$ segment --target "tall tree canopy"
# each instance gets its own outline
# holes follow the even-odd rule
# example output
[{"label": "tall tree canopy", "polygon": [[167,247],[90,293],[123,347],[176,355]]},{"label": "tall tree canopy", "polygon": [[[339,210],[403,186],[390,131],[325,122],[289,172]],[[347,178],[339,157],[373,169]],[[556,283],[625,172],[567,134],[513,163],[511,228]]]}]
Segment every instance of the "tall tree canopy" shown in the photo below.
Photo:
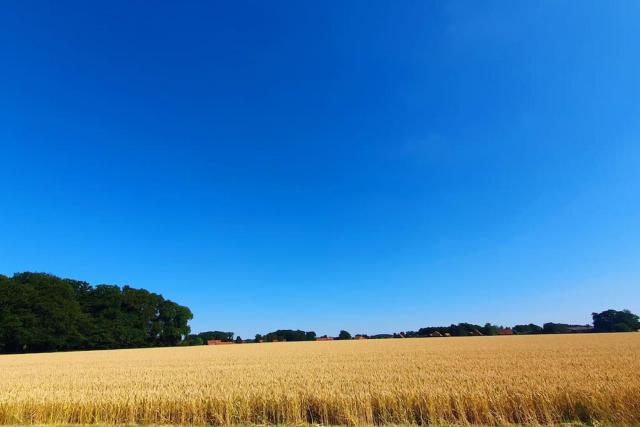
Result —
[{"label": "tall tree canopy", "polygon": [[305,332],[301,330],[276,330],[278,331],[271,332],[260,338],[267,342],[276,341],[314,341],[316,338],[316,333],[312,331]]},{"label": "tall tree canopy", "polygon": [[541,326],[531,323],[527,324],[517,325],[513,327],[513,331],[517,334],[538,334],[542,333],[543,329]]},{"label": "tall tree canopy", "polygon": [[352,338],[351,334],[347,331],[345,330],[341,330],[338,336],[338,339],[343,340],[348,340],[352,339]]},{"label": "tall tree canopy", "polygon": [[639,316],[632,313],[628,310],[617,311],[612,309],[597,313],[592,313],[594,327],[597,331],[608,332],[627,332],[640,330],[640,320]]},{"label": "tall tree canopy", "polygon": [[18,273],[12,277],[0,276],[0,352],[7,353],[91,349],[105,349],[177,345],[190,332],[188,322],[193,317],[190,310],[147,290],[109,285],[92,286],[85,282],[60,278],[44,273]]}]

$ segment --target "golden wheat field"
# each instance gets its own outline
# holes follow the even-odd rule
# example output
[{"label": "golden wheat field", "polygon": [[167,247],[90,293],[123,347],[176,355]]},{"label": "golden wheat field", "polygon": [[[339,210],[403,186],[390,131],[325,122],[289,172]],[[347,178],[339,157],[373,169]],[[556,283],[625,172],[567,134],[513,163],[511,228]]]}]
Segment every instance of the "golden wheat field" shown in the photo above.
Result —
[{"label": "golden wheat field", "polygon": [[640,333],[619,334],[445,338],[254,344],[0,356],[0,424],[94,423],[215,424],[273,423],[375,424],[397,423],[410,424],[443,423],[478,424],[588,422],[640,423]]}]

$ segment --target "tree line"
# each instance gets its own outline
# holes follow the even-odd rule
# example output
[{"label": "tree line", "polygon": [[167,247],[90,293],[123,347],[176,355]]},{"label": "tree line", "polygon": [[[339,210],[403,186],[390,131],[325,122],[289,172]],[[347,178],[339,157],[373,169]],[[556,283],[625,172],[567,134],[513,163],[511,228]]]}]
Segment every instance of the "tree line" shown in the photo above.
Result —
[{"label": "tree line", "polygon": [[[190,334],[189,321],[194,317],[189,309],[152,292],[127,286],[103,285],[92,286],[86,282],[59,278],[50,274],[24,272],[8,277],[0,275],[0,353],[9,353],[128,348],[185,345],[204,345],[210,340],[245,342],[312,341],[328,337],[318,337],[314,331],[283,329],[257,335],[252,339],[244,340],[232,332],[212,331]],[[426,337],[434,334],[455,336],[496,335],[508,330],[516,334],[550,334],[574,332],[626,332],[640,330],[639,317],[627,310],[607,310],[600,313],[592,313],[593,325],[574,325],[548,322],[542,325],[523,324],[508,328],[487,323],[483,326],[470,323],[462,323],[437,327],[429,326],[413,331],[373,335],[359,334],[355,336],[373,339]],[[335,339],[352,339],[352,334],[342,329]]]},{"label": "tree line", "polygon": [[[479,335],[488,336],[498,335],[509,329],[514,335],[543,334],[559,334],[577,332],[583,333],[590,332],[627,332],[640,330],[640,317],[627,310],[607,310],[600,313],[592,313],[593,325],[578,325],[548,322],[541,326],[534,324],[525,324],[517,325],[512,328],[487,323],[483,326],[470,323],[461,323],[448,326],[434,326],[424,327],[415,331],[375,334],[376,335],[358,334],[355,336],[369,339],[414,338],[429,337],[435,334],[459,337]],[[189,336],[185,342],[186,345],[199,345],[206,344],[208,339],[217,339],[222,341],[242,343],[253,342],[308,341],[313,341],[319,338],[327,338],[327,336],[318,337],[314,331],[291,330],[279,330],[265,334],[256,334],[254,339],[243,340],[240,336],[234,339],[234,332],[211,331]],[[341,340],[347,340],[354,338],[347,330],[341,330],[334,339]]]},{"label": "tree line", "polygon": [[187,336],[184,342],[185,345],[206,345],[208,340],[218,340],[226,342],[272,342],[295,341],[315,341],[317,337],[315,332],[311,331],[295,330],[290,330],[278,330],[264,334],[256,334],[254,339],[243,340],[240,336],[234,338],[235,334],[233,332],[213,331],[208,331]]},{"label": "tree line", "polygon": [[190,331],[188,323],[193,316],[189,309],[144,289],[135,289],[128,286],[100,285],[93,287],[86,282],[59,278],[52,275],[40,273],[18,273],[12,277],[0,276],[0,353],[9,353],[126,348],[178,345]]},{"label": "tree line", "polygon": [[507,330],[516,335],[535,334],[559,334],[577,332],[583,333],[590,332],[628,332],[640,330],[640,317],[627,310],[618,311],[610,309],[599,313],[592,313],[593,324],[579,325],[548,322],[541,326],[532,323],[515,325],[511,328],[487,323],[483,326],[469,323],[453,324],[449,326],[431,327],[424,327],[416,331],[411,331],[389,334],[381,334],[368,337],[368,338],[427,337],[436,332],[453,336],[470,336],[479,334],[490,336],[498,335]]}]

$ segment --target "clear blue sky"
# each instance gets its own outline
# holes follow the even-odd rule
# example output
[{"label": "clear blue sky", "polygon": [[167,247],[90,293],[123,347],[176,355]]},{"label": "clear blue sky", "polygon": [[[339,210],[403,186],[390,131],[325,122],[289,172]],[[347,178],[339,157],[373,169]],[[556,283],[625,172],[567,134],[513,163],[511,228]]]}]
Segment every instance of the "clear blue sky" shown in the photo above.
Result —
[{"label": "clear blue sky", "polygon": [[223,329],[247,336],[279,328],[302,328],[335,335],[340,328],[373,334],[464,321],[506,324],[543,321],[588,322],[592,311],[614,308],[640,311],[640,8],[638,1],[440,2],[436,1],[282,2],[66,2],[6,1],[0,17],[0,272],[41,271],[89,281],[148,288],[189,307],[194,311],[193,330]]}]

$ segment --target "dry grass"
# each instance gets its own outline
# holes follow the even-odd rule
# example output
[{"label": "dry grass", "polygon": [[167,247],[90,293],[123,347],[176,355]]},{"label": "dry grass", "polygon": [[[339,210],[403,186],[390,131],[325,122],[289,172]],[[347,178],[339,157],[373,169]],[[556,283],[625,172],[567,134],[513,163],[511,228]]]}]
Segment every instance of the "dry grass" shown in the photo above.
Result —
[{"label": "dry grass", "polygon": [[414,339],[369,341],[288,343],[0,356],[0,424],[105,423],[203,424],[269,424],[273,423],[376,424],[472,423],[479,424],[589,422],[640,423],[640,333],[627,334]]}]

